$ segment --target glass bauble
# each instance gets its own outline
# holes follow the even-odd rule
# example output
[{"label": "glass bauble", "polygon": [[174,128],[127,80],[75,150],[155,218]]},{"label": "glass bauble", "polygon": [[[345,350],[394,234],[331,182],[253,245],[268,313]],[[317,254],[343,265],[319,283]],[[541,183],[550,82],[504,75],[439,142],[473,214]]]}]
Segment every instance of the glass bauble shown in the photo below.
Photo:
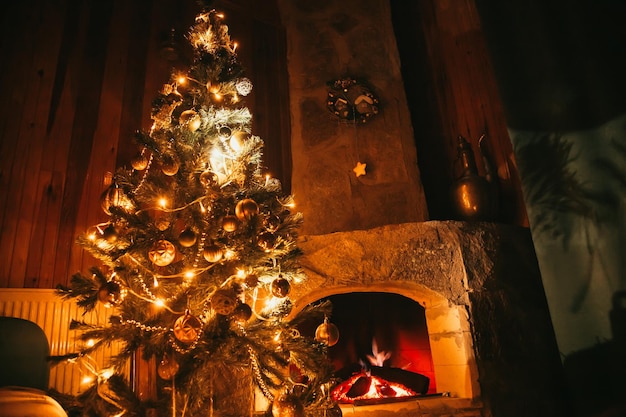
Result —
[{"label": "glass bauble", "polygon": [[170,242],[166,240],[159,240],[153,245],[148,254],[149,258],[151,262],[158,266],[166,266],[173,262],[175,258],[176,252],[174,245]]},{"label": "glass bauble", "polygon": [[271,291],[272,295],[278,298],[283,298],[287,296],[290,290],[290,284],[288,280],[282,277],[280,277],[273,280],[270,286]]},{"label": "glass bauble", "polygon": [[255,216],[259,213],[259,207],[257,203],[253,199],[247,198],[238,202],[235,208],[235,214],[238,219],[243,221],[248,220]]},{"label": "glass bauble", "polygon": [[316,328],[315,336],[315,340],[319,342],[323,343],[330,347],[334,345],[338,342],[339,338],[339,331],[336,325],[327,321],[326,321]]},{"label": "glass bauble", "polygon": [[179,317],[176,321],[173,328],[173,332],[176,339],[181,342],[186,344],[190,344],[195,342],[199,337],[201,332],[202,326],[202,322],[196,317],[192,315],[187,311],[184,315]]}]

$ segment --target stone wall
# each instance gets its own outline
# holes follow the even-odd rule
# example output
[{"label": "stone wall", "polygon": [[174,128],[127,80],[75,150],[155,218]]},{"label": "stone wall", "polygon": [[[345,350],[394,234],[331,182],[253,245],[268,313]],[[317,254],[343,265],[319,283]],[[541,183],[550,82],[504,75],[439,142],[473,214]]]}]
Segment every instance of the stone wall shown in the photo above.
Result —
[{"label": "stone wall", "polygon": [[307,282],[298,286],[290,296],[295,301],[294,314],[305,306],[329,295],[350,292],[391,292],[411,298],[424,306],[438,391],[449,393],[451,398],[462,398],[483,404],[483,415],[498,417],[557,417],[563,415],[564,391],[562,368],[529,231],[525,228],[491,223],[473,223],[450,221],[430,221],[385,226],[368,230],[344,232],[302,237],[299,245],[304,253],[300,263],[307,275]]},{"label": "stone wall", "polygon": [[[412,128],[400,70],[400,63],[392,26],[388,0],[311,1],[297,0],[278,0],[282,22],[286,29],[291,110],[292,150],[292,192],[305,219],[302,233],[311,235],[341,231],[367,229],[383,225],[428,220],[428,214],[420,177]],[[364,81],[379,99],[380,112],[365,123],[345,123],[326,108],[328,90],[327,83],[347,76]],[[353,171],[358,162],[366,163],[366,175],[357,177]]]}]

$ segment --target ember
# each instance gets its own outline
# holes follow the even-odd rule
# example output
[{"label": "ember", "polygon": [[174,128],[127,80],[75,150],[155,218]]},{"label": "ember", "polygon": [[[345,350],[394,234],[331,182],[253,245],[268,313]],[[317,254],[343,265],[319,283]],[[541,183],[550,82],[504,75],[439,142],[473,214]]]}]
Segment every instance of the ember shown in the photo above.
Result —
[{"label": "ember", "polygon": [[418,395],[419,394],[399,383],[388,381],[386,379],[363,372],[361,372],[352,376],[335,387],[331,393],[332,398],[339,403],[352,403],[357,400],[381,398],[398,398]]}]

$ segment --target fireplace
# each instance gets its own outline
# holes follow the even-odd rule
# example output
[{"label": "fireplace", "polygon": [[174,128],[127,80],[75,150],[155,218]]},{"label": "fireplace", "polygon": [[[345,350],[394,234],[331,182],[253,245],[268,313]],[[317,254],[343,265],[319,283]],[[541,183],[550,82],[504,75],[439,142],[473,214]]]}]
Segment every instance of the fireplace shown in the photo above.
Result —
[{"label": "fireplace", "polygon": [[[333,304],[332,322],[338,327],[340,335],[338,342],[329,348],[328,353],[338,380],[342,381],[347,395],[335,396],[338,401],[346,403],[373,398],[387,399],[436,393],[436,384],[424,307],[415,301],[399,294],[380,292],[354,292],[334,295],[324,298]],[[377,385],[384,387],[371,393],[369,398],[354,388],[361,381],[361,385],[373,378],[377,379]],[[395,388],[392,384],[400,385]]]},{"label": "fireplace", "polygon": [[[306,283],[293,288],[294,314],[309,304],[329,298],[337,308],[330,319],[340,329],[340,342],[328,350],[336,370],[351,366],[373,352],[373,341],[379,352],[392,352],[384,366],[408,369],[430,379],[427,391],[401,400],[340,404],[344,415],[377,416],[392,412],[394,416],[413,416],[418,412],[434,416],[528,415],[529,397],[533,398],[532,406],[544,411],[554,407],[548,393],[556,382],[553,372],[560,364],[530,236],[526,229],[497,224],[433,221],[384,226],[374,229],[302,237],[299,245],[305,253],[300,262],[308,277]],[[388,320],[381,319],[386,312]]]}]

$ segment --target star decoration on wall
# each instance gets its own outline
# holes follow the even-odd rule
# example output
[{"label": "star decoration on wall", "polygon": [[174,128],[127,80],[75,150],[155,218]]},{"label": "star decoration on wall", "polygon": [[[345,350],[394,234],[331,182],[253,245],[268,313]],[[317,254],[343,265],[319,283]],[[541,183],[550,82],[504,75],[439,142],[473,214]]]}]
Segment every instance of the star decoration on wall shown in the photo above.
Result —
[{"label": "star decoration on wall", "polygon": [[354,169],[353,167],[353,172],[355,173],[357,178],[366,174],[366,165],[365,163],[357,162],[357,164]]}]

